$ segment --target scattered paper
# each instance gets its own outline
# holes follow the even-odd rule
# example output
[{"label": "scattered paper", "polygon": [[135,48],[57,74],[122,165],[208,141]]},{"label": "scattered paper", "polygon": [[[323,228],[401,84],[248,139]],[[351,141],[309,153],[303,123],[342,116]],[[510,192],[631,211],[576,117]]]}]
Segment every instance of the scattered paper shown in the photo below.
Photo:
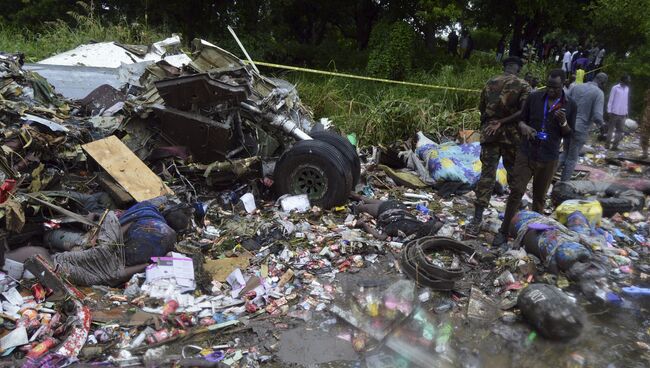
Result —
[{"label": "scattered paper", "polygon": [[24,301],[22,296],[20,294],[15,287],[14,287],[5,292],[1,293],[6,299],[8,302],[14,305],[18,306],[22,305]]},{"label": "scattered paper", "polygon": [[10,259],[6,258],[5,263],[1,270],[5,271],[12,279],[19,280],[23,278],[30,279],[35,277],[28,271],[25,271],[24,264]]},{"label": "scattered paper", "polygon": [[194,268],[192,259],[182,254],[173,252],[171,257],[153,257],[151,261],[156,262],[146,268],[146,279],[145,283],[153,283],[162,279],[174,279],[181,292],[191,291],[195,289]]},{"label": "scattered paper", "polygon": [[232,298],[237,298],[240,293],[246,285],[246,281],[240,269],[236,268],[226,279],[232,290],[231,294]]},{"label": "scattered paper", "polygon": [[7,301],[3,301],[2,304],[2,311],[6,314],[14,318],[20,318],[19,312],[20,308],[20,306],[15,305]]},{"label": "scattered paper", "polygon": [[295,211],[300,213],[308,211],[311,207],[309,199],[306,194],[302,194],[298,195],[288,196],[280,200],[281,207],[284,212],[288,212]]},{"label": "scattered paper", "polygon": [[0,351],[4,353],[7,350],[19,346],[23,345],[28,344],[29,340],[28,340],[26,328],[24,326],[20,326],[13,330],[9,333],[0,339]]},{"label": "scattered paper", "polygon": [[240,197],[240,200],[243,204],[245,209],[249,214],[255,212],[256,208],[255,202],[253,194],[249,193],[247,193]]}]

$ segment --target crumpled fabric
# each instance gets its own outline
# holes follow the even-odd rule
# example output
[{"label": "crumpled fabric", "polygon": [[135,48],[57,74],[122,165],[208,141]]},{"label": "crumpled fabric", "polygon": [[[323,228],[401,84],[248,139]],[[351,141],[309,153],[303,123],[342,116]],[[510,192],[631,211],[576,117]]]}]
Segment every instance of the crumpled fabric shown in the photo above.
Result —
[{"label": "crumpled fabric", "polygon": [[78,358],[73,358],[51,352],[48,352],[43,356],[37,359],[27,358],[21,367],[26,368],[61,368],[66,367],[78,362]]},{"label": "crumpled fabric", "polygon": [[408,170],[409,169],[416,172],[421,180],[425,183],[429,185],[435,184],[435,180],[433,180],[424,163],[418,156],[416,152],[410,150],[399,152],[399,157],[406,161]]},{"label": "crumpled fabric", "polygon": [[[427,163],[427,167],[431,178],[437,183],[450,181],[466,183],[474,187],[480,178],[482,165],[480,159],[481,146],[478,142],[458,145],[452,142],[440,144],[430,143],[418,147],[416,151],[419,157]],[[507,185],[507,174],[502,162],[500,161],[497,168],[496,182],[502,191]]]},{"label": "crumpled fabric", "polygon": [[95,247],[88,249],[77,251],[70,251],[57,253],[52,256],[54,262],[56,266],[61,268],[68,276],[69,280],[76,284],[85,286],[98,285],[112,285],[113,281],[121,277],[122,272],[125,268],[125,257],[122,233],[118,219],[114,212],[110,211],[106,216],[100,227],[97,237],[97,243]]},{"label": "crumpled fabric", "polygon": [[[588,245],[584,245],[585,239],[579,233],[569,229],[560,223],[553,219],[532,211],[520,211],[514,218],[516,237],[514,245],[518,247],[521,243],[531,224],[538,223],[549,225],[550,229],[541,231],[538,241],[537,249],[531,249],[532,253],[541,259],[547,269],[553,272],[568,270],[574,263],[586,261],[591,258],[592,253]],[[575,220],[574,226],[580,226],[579,221]],[[584,217],[581,213],[577,212],[580,216]]]},{"label": "crumpled fabric", "polygon": [[127,210],[120,217],[119,222],[121,226],[130,225],[124,234],[125,242],[124,250],[127,266],[148,263],[152,257],[158,257],[163,256],[173,249],[176,239],[176,233],[168,224],[158,209],[157,199],[138,203]]}]

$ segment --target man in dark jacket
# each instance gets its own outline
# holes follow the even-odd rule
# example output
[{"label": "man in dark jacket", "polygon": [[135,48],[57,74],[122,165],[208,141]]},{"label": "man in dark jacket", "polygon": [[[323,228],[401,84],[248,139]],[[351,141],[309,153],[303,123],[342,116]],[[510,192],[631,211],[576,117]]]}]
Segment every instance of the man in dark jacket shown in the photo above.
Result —
[{"label": "man in dark jacket", "polygon": [[499,232],[492,243],[496,246],[502,246],[506,244],[509,225],[512,219],[520,207],[522,198],[529,182],[533,178],[533,210],[539,213],[543,213],[546,196],[558,163],[560,145],[562,138],[570,135],[575,126],[577,108],[575,102],[563,93],[563,86],[566,76],[563,70],[557,69],[550,72],[545,89],[531,93],[525,103],[520,118],[519,126],[523,139],[515,161],[514,170],[514,182],[511,186],[511,192],[508,198],[503,222]]}]

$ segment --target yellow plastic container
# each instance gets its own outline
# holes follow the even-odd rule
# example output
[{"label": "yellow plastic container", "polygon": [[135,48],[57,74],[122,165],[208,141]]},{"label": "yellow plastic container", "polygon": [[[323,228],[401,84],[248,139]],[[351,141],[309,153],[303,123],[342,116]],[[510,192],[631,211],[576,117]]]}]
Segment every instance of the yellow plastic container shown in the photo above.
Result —
[{"label": "yellow plastic container", "polygon": [[592,226],[597,226],[601,223],[603,211],[600,203],[596,200],[592,201],[580,200],[567,200],[558,206],[553,214],[553,216],[561,223],[566,225],[568,216],[575,211],[580,211],[585,216]]}]

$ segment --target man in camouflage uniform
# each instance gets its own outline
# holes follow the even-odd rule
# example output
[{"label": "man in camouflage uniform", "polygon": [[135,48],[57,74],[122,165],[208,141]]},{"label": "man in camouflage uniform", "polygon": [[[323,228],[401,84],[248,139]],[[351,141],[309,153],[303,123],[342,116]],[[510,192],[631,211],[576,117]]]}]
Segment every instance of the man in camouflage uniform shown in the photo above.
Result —
[{"label": "man in camouflage uniform", "polygon": [[642,150],[642,158],[647,160],[648,156],[648,147],[650,139],[650,89],[647,89],[645,95],[645,107],[643,115],[641,120],[640,143]]},{"label": "man in camouflage uniform", "polygon": [[504,166],[507,172],[507,179],[509,184],[513,183],[513,169],[515,158],[520,142],[520,134],[518,128],[518,119],[524,103],[530,92],[531,88],[528,83],[518,77],[523,62],[517,57],[510,57],[504,60],[504,74],[494,77],[488,81],[481,94],[479,108],[481,115],[481,162],[482,166],[481,177],[475,189],[476,196],[474,217],[465,230],[469,235],[478,235],[484,210],[488,205],[495,186],[497,168],[499,160],[502,156]]}]

